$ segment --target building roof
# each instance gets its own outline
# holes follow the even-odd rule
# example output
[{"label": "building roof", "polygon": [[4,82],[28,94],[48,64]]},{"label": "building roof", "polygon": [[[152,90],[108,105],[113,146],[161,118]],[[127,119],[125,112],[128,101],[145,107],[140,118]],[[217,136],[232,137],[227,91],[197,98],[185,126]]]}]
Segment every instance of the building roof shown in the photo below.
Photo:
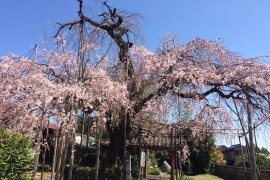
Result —
[{"label": "building roof", "polygon": [[[242,147],[240,146],[242,145],[238,144],[234,144],[234,145],[229,146],[231,147],[227,147],[224,145],[218,146],[217,149],[223,152],[227,151],[232,150],[238,147]],[[245,146],[242,146],[243,148],[245,148]]]},{"label": "building roof", "polygon": [[216,148],[216,149],[222,151],[224,151],[228,148],[224,145],[221,145]]},{"label": "building roof", "polygon": [[234,145],[233,145],[229,147],[228,146],[226,150],[231,150],[241,146],[240,144],[236,144]]}]

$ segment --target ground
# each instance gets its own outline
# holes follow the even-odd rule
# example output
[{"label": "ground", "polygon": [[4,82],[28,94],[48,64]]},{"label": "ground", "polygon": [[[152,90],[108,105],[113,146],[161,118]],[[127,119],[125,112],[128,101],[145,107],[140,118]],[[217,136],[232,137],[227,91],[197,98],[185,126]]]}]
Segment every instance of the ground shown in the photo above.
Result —
[{"label": "ground", "polygon": [[[44,172],[43,180],[51,180],[51,172]],[[41,179],[41,173],[39,172],[37,172],[35,178],[35,180],[37,180]],[[28,178],[31,178],[31,172],[28,172],[27,175]]]},{"label": "ground", "polygon": [[[201,175],[191,176],[184,176],[183,180],[221,180],[223,179],[216,176],[208,174],[199,174]],[[170,179],[170,175],[165,173],[161,173],[161,176],[156,176],[156,177],[161,177],[161,178],[161,180],[168,180]],[[44,175],[44,180],[48,180],[52,179],[50,177],[51,173],[49,172],[45,172]],[[41,172],[37,172],[37,174],[35,178],[36,179],[40,179]],[[157,179],[155,178],[154,177],[154,176],[150,176],[153,178],[150,178],[151,179]],[[30,171],[29,174],[30,175],[31,175]],[[149,178],[146,178],[148,179],[149,179]],[[159,180],[160,178],[158,178]]]},{"label": "ground", "polygon": [[[199,174],[201,175],[191,176],[185,176],[184,175],[183,180],[221,180],[223,179],[216,176],[208,174]],[[165,173],[161,173],[161,176],[162,180],[165,180],[170,179],[170,175]]]}]

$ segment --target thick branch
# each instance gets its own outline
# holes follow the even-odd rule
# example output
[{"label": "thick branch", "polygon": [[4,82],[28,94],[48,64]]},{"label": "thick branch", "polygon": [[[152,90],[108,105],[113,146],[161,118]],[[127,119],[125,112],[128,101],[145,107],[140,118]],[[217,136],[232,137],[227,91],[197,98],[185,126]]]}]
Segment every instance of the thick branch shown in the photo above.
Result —
[{"label": "thick branch", "polygon": [[[209,95],[215,93],[216,93],[221,97],[225,99],[233,98],[236,99],[242,99],[239,97],[233,95],[237,92],[239,92],[239,90],[236,90],[232,91],[228,94],[224,94],[219,88],[220,87],[214,87],[209,90],[204,92],[205,93],[173,93],[176,95],[182,98],[197,98],[200,100],[204,99]],[[146,103],[152,99],[159,97],[165,94],[169,91],[172,90],[172,87],[168,87],[167,84],[167,82],[165,82],[158,90],[152,93],[142,100],[135,108],[135,114],[137,114],[146,104]]]}]

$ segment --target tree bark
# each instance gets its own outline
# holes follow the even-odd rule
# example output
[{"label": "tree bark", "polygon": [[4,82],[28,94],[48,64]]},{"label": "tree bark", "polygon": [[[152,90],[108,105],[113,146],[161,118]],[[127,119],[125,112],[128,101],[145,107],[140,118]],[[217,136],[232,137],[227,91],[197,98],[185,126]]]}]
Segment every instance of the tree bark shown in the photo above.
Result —
[{"label": "tree bark", "polygon": [[60,180],[62,180],[64,178],[64,174],[66,162],[66,156],[68,148],[68,137],[65,135],[63,139],[64,143],[63,148],[63,154],[61,154],[62,158],[61,158],[60,173]]},{"label": "tree bark", "polygon": [[46,158],[46,152],[48,145],[49,147],[48,140],[47,141],[49,133],[48,131],[49,123],[49,121],[48,121],[46,129],[45,141],[44,142],[45,146],[44,144],[44,150],[42,158],[42,169],[41,176],[41,180],[43,180],[44,171],[44,167]]},{"label": "tree bark", "polygon": [[117,127],[119,128],[115,127],[112,134],[110,134],[110,143],[109,148],[111,155],[109,160],[111,165],[115,165],[117,161],[118,158],[120,158],[122,163],[123,157],[123,146],[124,148],[123,127],[121,126]]},{"label": "tree bark", "polygon": [[53,159],[52,165],[51,178],[53,180],[55,179],[55,171],[56,163],[57,153],[59,138],[59,129],[57,128],[55,136],[54,148]]},{"label": "tree bark", "polygon": [[68,174],[68,178],[66,179],[71,180],[72,180],[72,173],[74,162],[74,158],[75,144],[75,132],[71,134],[72,138],[71,143],[71,155],[69,165]]},{"label": "tree bark", "polygon": [[[72,115],[73,107],[73,105],[71,105],[70,118],[70,122],[71,122],[73,126],[71,134],[71,156],[70,158],[68,171],[68,175],[67,179],[70,180],[72,179],[72,172],[74,163],[74,159],[75,145],[76,128],[78,116],[77,114],[74,118]],[[78,109],[76,108],[75,112],[78,114]]]},{"label": "tree bark", "polygon": [[96,156],[95,171],[95,180],[98,180],[99,172],[100,159],[101,145],[102,131],[100,127],[98,131],[100,132],[97,132],[97,137],[96,135],[97,139],[97,143]]},{"label": "tree bark", "polygon": [[[109,133],[110,139],[110,146],[109,144],[110,155],[109,164],[111,165],[115,165],[119,157],[122,163],[124,159],[124,151],[125,147],[124,138],[124,128],[126,128],[126,133],[126,137],[130,132],[130,117],[129,113],[125,114],[125,113],[123,110],[121,114],[120,112],[120,122],[118,126],[112,126],[111,124],[110,115],[107,115],[110,117],[107,117],[108,121],[106,123],[106,127]],[[126,127],[125,126],[125,120],[126,122]]]},{"label": "tree bark", "polygon": [[83,112],[83,115],[81,125],[81,136],[80,147],[78,156],[79,158],[77,163],[80,164],[81,160],[82,145],[83,141],[84,128],[84,124],[86,115],[87,114]]},{"label": "tree bark", "polygon": [[65,140],[64,142],[64,134],[63,134],[60,140],[60,146],[58,147],[57,156],[56,162],[56,166],[55,169],[56,167],[55,174],[55,180],[59,180],[60,170],[60,164],[62,157],[63,148]]},{"label": "tree bark", "polygon": [[252,122],[252,114],[251,99],[248,93],[246,93],[247,103],[247,112],[248,126],[249,140],[250,144],[249,149],[250,147],[250,166],[251,174],[250,176],[251,180],[257,180],[256,165],[255,152],[253,139]]},{"label": "tree bark", "polygon": [[40,153],[40,148],[42,141],[43,135],[42,130],[43,132],[43,118],[44,112],[42,115],[40,126],[38,128],[38,133],[37,140],[35,148],[34,162],[32,172],[32,178],[35,178],[38,166],[39,157]]}]

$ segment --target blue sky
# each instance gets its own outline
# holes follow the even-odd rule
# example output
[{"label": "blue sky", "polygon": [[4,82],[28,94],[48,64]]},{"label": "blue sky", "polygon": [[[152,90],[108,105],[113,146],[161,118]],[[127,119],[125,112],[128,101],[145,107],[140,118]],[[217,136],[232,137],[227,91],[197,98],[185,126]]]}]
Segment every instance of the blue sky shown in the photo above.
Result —
[{"label": "blue sky", "polygon": [[[225,40],[224,45],[234,52],[238,52],[243,56],[247,58],[266,55],[270,55],[270,0],[165,0],[112,0],[108,3],[118,8],[141,14],[144,18],[142,25],[142,31],[148,48],[154,51],[158,47],[160,37],[169,32],[179,37],[181,43],[186,43],[197,37],[213,40],[221,37]],[[5,55],[11,52],[21,55],[26,55],[29,50],[36,44],[42,45],[44,39],[43,34],[45,33],[49,38],[55,31],[56,23],[66,22],[77,18],[78,5],[77,0],[6,0],[1,2],[0,11],[1,28],[0,29],[0,55]],[[84,0],[86,9],[95,13],[97,0]],[[263,145],[264,140],[260,140]]]},{"label": "blue sky", "polygon": [[[160,36],[170,32],[179,37],[181,43],[186,43],[197,37],[213,40],[222,37],[225,41],[224,45],[232,51],[240,53],[246,58],[270,54],[270,1],[265,0],[184,0],[112,0],[108,2],[117,8],[139,13],[144,17],[142,29],[148,48],[155,50],[159,43]],[[1,25],[0,32],[1,37],[0,46],[0,55],[4,55],[10,52],[23,55],[35,44],[42,44],[43,36],[44,31],[49,36],[55,32],[55,27],[56,23],[63,22],[76,19],[78,7],[77,0],[9,0],[1,2],[0,10]],[[95,12],[95,4],[98,0],[85,0],[86,9]]]}]

